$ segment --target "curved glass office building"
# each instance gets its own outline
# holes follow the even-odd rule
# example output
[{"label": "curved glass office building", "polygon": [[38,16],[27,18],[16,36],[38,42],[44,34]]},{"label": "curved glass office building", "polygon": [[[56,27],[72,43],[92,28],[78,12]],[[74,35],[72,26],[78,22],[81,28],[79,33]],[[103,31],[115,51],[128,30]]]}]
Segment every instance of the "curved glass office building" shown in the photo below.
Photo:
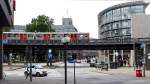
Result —
[{"label": "curved glass office building", "polygon": [[98,18],[99,32],[99,38],[130,38],[131,36],[131,16],[134,15],[140,15],[145,14],[145,9],[147,6],[149,4],[142,1],[135,1],[137,2],[132,2],[124,3],[110,7],[104,10],[98,14]]},{"label": "curved glass office building", "polygon": [[[104,10],[98,14],[98,24],[99,28],[98,31],[99,39],[103,39],[108,38],[106,39],[117,38],[131,38],[131,16],[136,15],[141,15],[145,14],[145,9],[148,5],[149,4],[142,1],[135,1],[133,2],[129,2],[116,5],[115,5]],[[105,55],[104,60],[105,61],[110,60],[107,62],[113,62],[115,61],[116,63],[116,57],[114,57],[114,53],[118,52],[118,56],[122,56],[120,57],[118,57],[117,60],[123,59],[121,61],[125,60],[125,58],[128,62],[129,61],[131,57],[130,50],[122,51],[124,50],[109,50],[105,51],[107,50],[100,52],[103,53]]]}]

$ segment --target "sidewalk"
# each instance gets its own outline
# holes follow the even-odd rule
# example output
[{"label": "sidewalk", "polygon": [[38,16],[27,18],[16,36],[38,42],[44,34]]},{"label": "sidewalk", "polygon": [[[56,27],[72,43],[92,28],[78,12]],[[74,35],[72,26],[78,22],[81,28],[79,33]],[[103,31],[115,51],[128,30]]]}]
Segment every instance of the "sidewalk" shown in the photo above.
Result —
[{"label": "sidewalk", "polygon": [[11,67],[13,66],[9,67],[10,66],[2,68],[5,70],[3,71],[11,71],[23,68],[24,67],[16,67],[18,66],[13,67],[15,66]]},{"label": "sidewalk", "polygon": [[[133,67],[120,67],[122,68],[112,69],[107,70],[109,71],[103,70],[101,71],[100,69],[92,68],[91,69],[92,72],[96,72],[101,73],[112,75],[124,75],[134,77],[136,77],[136,69],[135,71]],[[145,72],[145,76],[148,77],[150,77],[150,70],[148,71],[147,69]],[[143,74],[143,69],[142,71],[142,76]]]},{"label": "sidewalk", "polygon": [[[89,67],[89,64],[87,63],[75,63],[75,66],[78,67]],[[57,62],[52,64],[55,66],[58,67],[64,67],[64,63],[62,62]],[[74,63],[67,63],[67,67],[73,67],[74,65]]]},{"label": "sidewalk", "polygon": [[11,71],[23,68],[24,66],[24,64],[22,63],[17,63],[9,65],[7,63],[3,63],[3,67],[4,71]]},{"label": "sidewalk", "polygon": [[[15,63],[14,65],[14,63],[10,65],[6,64],[8,63],[3,63],[3,66],[4,70],[9,71],[10,71],[23,68],[25,67],[24,63]],[[63,68],[64,67],[64,63],[62,62],[54,62],[56,63],[52,63],[54,67],[59,68]],[[83,67],[89,67],[89,64],[87,63],[75,63],[76,68],[81,67],[85,68]],[[67,63],[67,67],[69,68],[74,66],[74,63]],[[34,64],[38,64],[44,66],[45,67],[48,65],[45,63],[31,63]]]}]

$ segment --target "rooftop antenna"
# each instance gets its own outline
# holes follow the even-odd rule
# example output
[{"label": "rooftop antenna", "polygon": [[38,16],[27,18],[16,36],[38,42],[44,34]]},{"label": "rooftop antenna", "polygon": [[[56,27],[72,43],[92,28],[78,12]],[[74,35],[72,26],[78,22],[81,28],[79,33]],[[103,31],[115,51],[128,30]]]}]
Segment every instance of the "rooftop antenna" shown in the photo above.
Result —
[{"label": "rooftop antenna", "polygon": [[69,12],[68,8],[66,12],[67,14],[67,18],[71,18],[70,14],[69,16]]},{"label": "rooftop antenna", "polygon": [[67,12],[67,18],[69,18],[68,8],[66,14]]}]

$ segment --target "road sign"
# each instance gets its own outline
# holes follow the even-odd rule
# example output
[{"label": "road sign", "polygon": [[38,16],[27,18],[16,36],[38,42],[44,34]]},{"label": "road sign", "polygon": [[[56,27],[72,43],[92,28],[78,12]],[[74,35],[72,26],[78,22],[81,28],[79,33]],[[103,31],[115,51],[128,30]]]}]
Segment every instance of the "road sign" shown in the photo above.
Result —
[{"label": "road sign", "polygon": [[145,43],[141,43],[140,48],[144,48],[145,47]]},{"label": "road sign", "polygon": [[51,53],[53,51],[50,49],[49,48],[48,53]]}]

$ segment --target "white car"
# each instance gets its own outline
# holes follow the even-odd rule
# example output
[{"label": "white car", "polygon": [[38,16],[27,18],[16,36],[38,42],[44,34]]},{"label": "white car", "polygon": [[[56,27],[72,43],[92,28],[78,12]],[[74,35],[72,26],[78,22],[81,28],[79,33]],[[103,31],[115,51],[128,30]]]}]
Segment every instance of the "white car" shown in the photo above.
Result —
[{"label": "white car", "polygon": [[[48,74],[46,70],[40,65],[32,65],[32,75],[39,76],[47,76]],[[24,73],[25,75],[29,75],[30,70],[30,66],[29,64],[26,68],[25,66],[25,72]]]},{"label": "white car", "polygon": [[81,63],[81,60],[78,60],[77,58],[76,63]]}]

